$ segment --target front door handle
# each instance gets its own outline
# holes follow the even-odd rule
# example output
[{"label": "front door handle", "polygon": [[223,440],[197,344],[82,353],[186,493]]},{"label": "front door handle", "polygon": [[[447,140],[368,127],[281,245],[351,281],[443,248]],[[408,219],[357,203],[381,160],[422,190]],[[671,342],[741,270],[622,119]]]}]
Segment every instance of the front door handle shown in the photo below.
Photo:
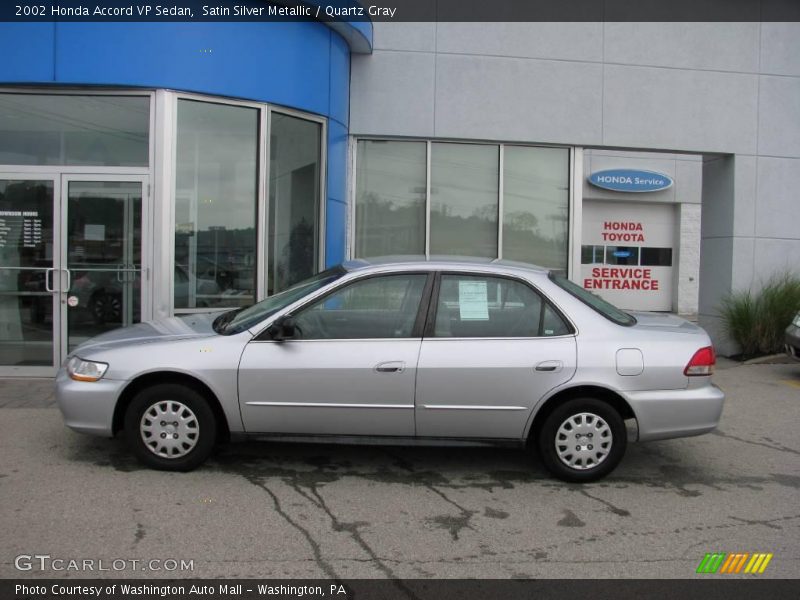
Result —
[{"label": "front door handle", "polygon": [[398,373],[403,372],[405,367],[405,363],[401,361],[389,361],[379,363],[374,367],[375,372],[382,373]]},{"label": "front door handle", "polygon": [[563,367],[562,361],[554,360],[550,360],[548,361],[544,361],[539,363],[535,366],[535,370],[541,372],[559,372]]}]

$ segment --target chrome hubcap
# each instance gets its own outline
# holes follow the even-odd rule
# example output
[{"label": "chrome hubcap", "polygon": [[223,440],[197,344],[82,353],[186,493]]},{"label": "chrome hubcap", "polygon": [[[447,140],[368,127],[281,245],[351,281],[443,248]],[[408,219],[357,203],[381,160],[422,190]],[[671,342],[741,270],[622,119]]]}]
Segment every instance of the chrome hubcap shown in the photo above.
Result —
[{"label": "chrome hubcap", "polygon": [[609,425],[600,417],[592,413],[583,412],[571,416],[560,425],[555,438],[555,449],[560,460],[571,469],[584,470],[596,467],[605,460],[611,449],[613,442],[613,437]]},{"label": "chrome hubcap", "polygon": [[199,424],[193,411],[180,402],[172,400],[165,400],[151,405],[143,414],[140,424],[140,432],[142,440],[148,449],[158,456],[165,458],[178,458],[186,455],[195,447],[199,436]]}]

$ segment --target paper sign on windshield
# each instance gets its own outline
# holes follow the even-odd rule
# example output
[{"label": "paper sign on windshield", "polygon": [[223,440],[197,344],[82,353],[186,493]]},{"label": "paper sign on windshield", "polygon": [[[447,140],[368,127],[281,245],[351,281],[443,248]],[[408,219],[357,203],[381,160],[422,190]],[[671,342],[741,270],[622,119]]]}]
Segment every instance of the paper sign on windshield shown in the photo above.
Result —
[{"label": "paper sign on windshield", "polygon": [[460,320],[489,320],[488,308],[487,281],[459,281],[459,298]]}]

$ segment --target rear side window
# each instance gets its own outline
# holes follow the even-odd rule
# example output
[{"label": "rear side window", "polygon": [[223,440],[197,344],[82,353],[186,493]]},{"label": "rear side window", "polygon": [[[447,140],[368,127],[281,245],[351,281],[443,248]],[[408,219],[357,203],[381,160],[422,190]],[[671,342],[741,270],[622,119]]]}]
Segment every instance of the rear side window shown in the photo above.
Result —
[{"label": "rear side window", "polygon": [[615,323],[625,326],[631,326],[636,323],[636,319],[631,315],[619,309],[610,303],[598,296],[586,290],[563,276],[551,272],[549,276],[551,281],[606,318]]},{"label": "rear side window", "polygon": [[444,274],[441,278],[435,318],[433,336],[440,338],[491,337],[537,337],[570,334],[570,329],[557,312],[548,305],[537,292],[520,281],[499,277],[476,275]]}]

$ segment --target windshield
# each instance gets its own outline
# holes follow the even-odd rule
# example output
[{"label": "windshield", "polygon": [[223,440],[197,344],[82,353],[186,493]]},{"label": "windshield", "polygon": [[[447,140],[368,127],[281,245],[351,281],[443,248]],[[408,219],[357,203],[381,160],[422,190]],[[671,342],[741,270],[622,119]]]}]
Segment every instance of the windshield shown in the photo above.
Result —
[{"label": "windshield", "polygon": [[308,279],[302,281],[281,292],[267,298],[262,301],[242,309],[235,309],[222,314],[214,322],[213,327],[216,332],[223,335],[230,335],[238,333],[253,326],[305,296],[338,279],[346,273],[344,268],[337,266],[322,272]]},{"label": "windshield", "polygon": [[557,285],[605,317],[615,323],[625,326],[630,326],[636,324],[636,319],[631,315],[619,309],[612,304],[585,289],[561,275],[550,273],[549,278]]}]

